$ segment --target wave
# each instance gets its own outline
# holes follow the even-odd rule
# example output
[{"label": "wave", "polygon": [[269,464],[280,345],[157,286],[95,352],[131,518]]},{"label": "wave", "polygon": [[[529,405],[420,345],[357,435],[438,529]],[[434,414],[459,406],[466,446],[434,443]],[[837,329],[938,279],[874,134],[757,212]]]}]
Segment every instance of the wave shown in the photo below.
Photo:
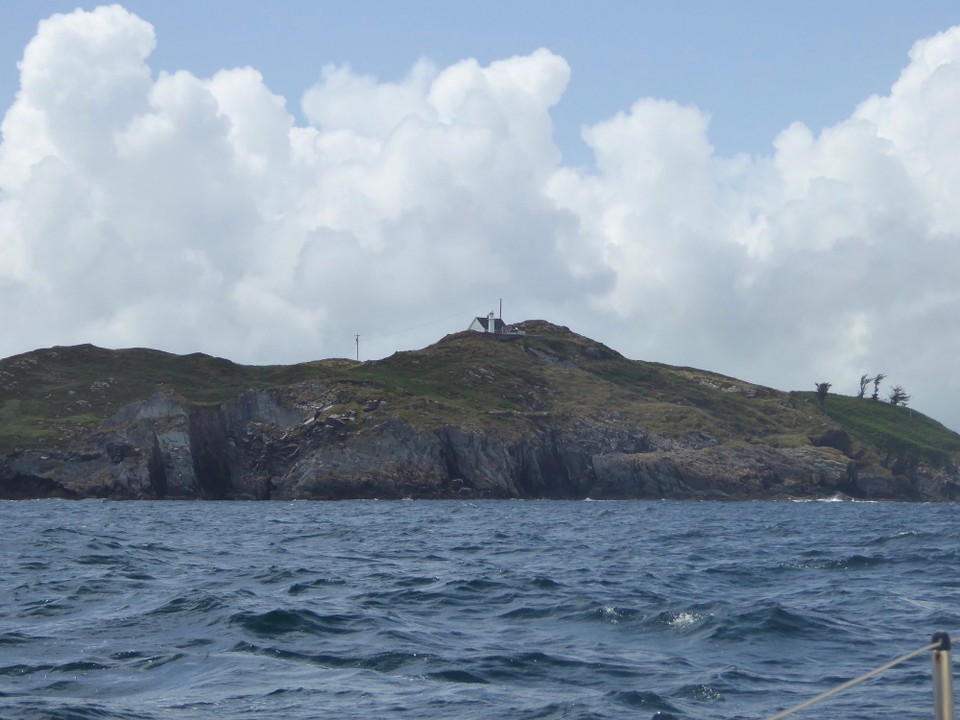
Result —
[{"label": "wave", "polygon": [[[932,630],[960,627],[960,556],[954,512],[948,506],[820,505],[725,503],[477,503],[429,504],[354,503],[349,508],[316,503],[0,505],[0,520],[17,529],[7,540],[8,563],[0,580],[1,718],[114,718],[120,720],[209,720],[267,717],[302,720],[315,717],[530,718],[613,720],[619,718],[767,717],[788,700],[800,700],[927,641]],[[929,679],[929,661],[921,661],[870,689],[869,715],[877,720],[893,720],[907,714]],[[867,717],[841,700],[839,716]]]},{"label": "wave", "polygon": [[830,618],[793,608],[788,608],[776,602],[769,602],[748,610],[731,610],[713,615],[714,626],[710,629],[709,637],[714,640],[750,640],[764,644],[776,642],[780,639],[785,640],[810,639],[821,639],[828,637],[835,641],[844,636],[852,635],[857,628]]},{"label": "wave", "polygon": [[258,636],[272,637],[295,633],[316,636],[349,634],[358,632],[369,628],[370,624],[360,615],[330,614],[322,615],[308,609],[275,609],[260,613],[234,613],[226,621]]},{"label": "wave", "polygon": [[52,700],[44,700],[32,701],[28,700],[17,703],[17,720],[155,720],[157,716],[140,712],[133,712],[105,705],[100,703],[71,701],[59,702]]}]

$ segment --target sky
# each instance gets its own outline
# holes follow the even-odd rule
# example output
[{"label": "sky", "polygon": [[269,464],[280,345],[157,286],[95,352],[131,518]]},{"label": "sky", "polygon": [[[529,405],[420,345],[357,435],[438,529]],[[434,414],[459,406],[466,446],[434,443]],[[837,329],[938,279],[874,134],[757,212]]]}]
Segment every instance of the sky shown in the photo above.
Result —
[{"label": "sky", "polygon": [[426,346],[502,305],[505,322],[543,318],[608,344],[628,357],[707,369],[784,390],[814,390],[814,382],[831,382],[834,392],[856,394],[862,374],[885,373],[882,397],[896,384],[912,395],[911,406],[960,431],[960,6],[952,1],[750,0],[451,2],[144,0],[115,5],[47,0],[6,0],[0,14],[0,358],[53,345],[146,346],[183,354],[198,351],[246,363],[287,363],[330,357],[371,359]]}]

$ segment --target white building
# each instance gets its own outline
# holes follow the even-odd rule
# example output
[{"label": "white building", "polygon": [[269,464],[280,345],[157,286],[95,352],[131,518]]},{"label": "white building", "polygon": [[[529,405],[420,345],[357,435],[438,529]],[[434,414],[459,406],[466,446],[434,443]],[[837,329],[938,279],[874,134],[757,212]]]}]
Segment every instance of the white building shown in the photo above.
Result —
[{"label": "white building", "polygon": [[514,327],[508,327],[501,318],[496,318],[494,313],[490,312],[487,317],[478,317],[474,318],[467,330],[479,332],[498,334],[521,335],[525,334],[524,331]]}]

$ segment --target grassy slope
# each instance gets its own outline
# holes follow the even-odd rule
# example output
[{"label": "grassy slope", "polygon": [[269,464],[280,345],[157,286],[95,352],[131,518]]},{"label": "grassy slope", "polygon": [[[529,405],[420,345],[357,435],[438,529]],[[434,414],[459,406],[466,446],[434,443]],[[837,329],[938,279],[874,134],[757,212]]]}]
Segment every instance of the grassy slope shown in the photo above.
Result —
[{"label": "grassy slope", "polygon": [[587,418],[598,423],[638,425],[651,433],[679,436],[702,431],[723,441],[795,446],[842,426],[862,451],[883,461],[885,454],[943,464],[960,458],[960,437],[913,410],[831,395],[822,411],[813,393],[784,393],[705,371],[628,360],[605,346],[543,321],[530,321],[525,336],[499,340],[476,333],[457,333],[423,350],[398,353],[381,361],[361,363],[338,359],[290,366],[244,366],[203,355],[178,356],[144,349],[109,351],[89,346],[43,350],[0,361],[0,453],[18,448],[63,446],[126,404],[166,390],[194,403],[219,403],[253,387],[281,389],[305,384],[298,397],[308,405],[315,401],[317,382],[337,398],[338,408],[360,411],[368,400],[384,400],[392,412],[426,428],[448,423],[509,436],[544,422],[560,427]]},{"label": "grassy slope", "polygon": [[10,452],[13,448],[57,447],[76,437],[85,429],[92,429],[127,403],[146,398],[160,391],[169,391],[196,403],[219,403],[236,396],[251,387],[281,387],[316,374],[310,366],[249,367],[200,354],[180,356],[153,350],[135,349],[112,351],[87,345],[40,350],[0,361],[0,452]]},{"label": "grassy slope", "polygon": [[533,419],[548,417],[558,426],[582,418],[639,425],[650,432],[683,435],[700,431],[725,439],[774,438],[807,433],[826,421],[818,411],[808,419],[788,408],[789,396],[711,373],[629,360],[595,342],[545,323],[527,323],[529,335],[500,341],[474,333],[460,333],[422,351],[397,354],[387,360],[357,367],[351,375],[367,380],[372,386],[402,388],[406,394],[395,399],[403,415],[422,424],[451,421],[468,426],[482,426],[484,430],[516,431]]},{"label": "grassy slope", "polygon": [[[907,407],[894,406],[886,402],[879,402],[847,396],[829,395],[824,404],[825,413],[849,432],[852,437],[874,451],[885,466],[898,461],[909,467],[922,463],[940,467],[956,463],[960,457],[960,436],[932,419]],[[808,403],[815,403],[815,393],[803,393]]]}]

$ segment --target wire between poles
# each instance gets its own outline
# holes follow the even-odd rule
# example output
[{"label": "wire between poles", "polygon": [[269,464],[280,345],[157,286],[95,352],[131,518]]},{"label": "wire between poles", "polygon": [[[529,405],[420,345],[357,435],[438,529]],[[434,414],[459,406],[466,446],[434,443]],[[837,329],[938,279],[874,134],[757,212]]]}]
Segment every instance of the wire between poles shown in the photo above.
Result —
[{"label": "wire between poles", "polygon": [[939,648],[942,644],[939,640],[914,651],[901,656],[865,674],[844,683],[834,688],[768,718],[766,720],[779,720],[817,703],[876,676],[887,670],[926,652]]}]

